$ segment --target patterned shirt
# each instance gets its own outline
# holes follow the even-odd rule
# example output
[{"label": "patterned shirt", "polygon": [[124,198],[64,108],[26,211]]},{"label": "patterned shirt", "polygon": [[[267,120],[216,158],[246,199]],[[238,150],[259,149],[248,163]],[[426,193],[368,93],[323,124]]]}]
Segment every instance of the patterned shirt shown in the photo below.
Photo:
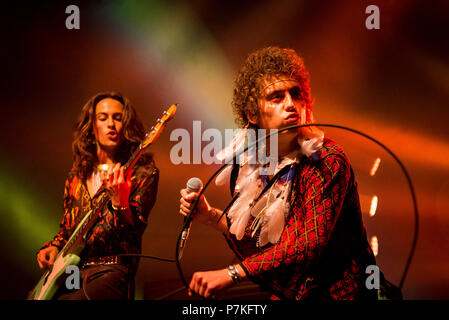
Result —
[{"label": "patterned shirt", "polygon": [[248,223],[243,239],[239,241],[232,235],[226,236],[231,248],[242,258],[242,265],[249,278],[274,294],[272,299],[350,299],[373,298],[376,293],[365,289],[365,269],[368,264],[375,264],[374,256],[367,241],[365,229],[363,225],[356,183],[351,166],[341,147],[326,137],[321,148],[310,158],[304,156],[295,166],[295,174],[290,199],[290,210],[280,240],[275,244],[270,244],[260,248],[256,246],[256,237],[251,237],[250,227],[252,218]]},{"label": "patterned shirt", "polygon": [[[145,166],[135,167],[131,179],[132,184],[129,200],[129,204],[132,212],[133,224],[127,223],[124,217],[107,205],[99,215],[99,221],[93,226],[82,255],[82,260],[88,258],[130,253],[141,253],[141,238],[146,227],[149,213],[156,200],[159,172],[152,163]],[[98,194],[91,198],[84,180],[80,179],[72,170],[66,179],[63,206],[63,216],[60,225],[60,231],[53,240],[45,243],[41,249],[51,246],[55,246],[61,249],[66,243],[84,215],[93,208]]]}]

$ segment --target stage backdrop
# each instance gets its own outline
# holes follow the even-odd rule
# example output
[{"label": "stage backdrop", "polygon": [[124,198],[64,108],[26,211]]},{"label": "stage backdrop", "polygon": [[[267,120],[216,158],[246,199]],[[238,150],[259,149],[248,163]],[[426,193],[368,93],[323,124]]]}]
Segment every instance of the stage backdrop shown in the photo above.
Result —
[{"label": "stage backdrop", "polygon": [[[183,219],[178,215],[180,191],[190,177],[197,176],[205,182],[219,165],[175,164],[170,160],[170,150],[178,141],[170,141],[171,131],[182,128],[193,134],[193,121],[201,121],[201,130],[235,128],[231,107],[233,81],[240,66],[250,52],[271,45],[294,48],[303,57],[310,72],[315,114],[318,122],[349,126],[373,136],[391,149],[403,161],[414,183],[420,213],[418,245],[403,290],[406,299],[449,299],[449,236],[449,134],[448,130],[449,72],[447,30],[448,5],[446,1],[347,1],[160,1],[61,1],[40,1],[15,7],[3,4],[1,12],[2,49],[0,163],[0,249],[3,299],[23,299],[41,275],[35,256],[40,246],[56,234],[61,217],[64,180],[72,164],[71,143],[75,120],[82,106],[91,96],[100,91],[120,91],[131,99],[147,127],[151,127],[164,110],[173,103],[179,103],[178,111],[152,149],[160,174],[158,197],[143,239],[143,254],[172,258]],[[378,242],[377,263],[391,282],[399,284],[411,247],[415,223],[410,193],[405,178],[396,162],[380,147],[364,138],[341,130],[324,128],[328,136],[342,144],[350,158],[358,180],[364,218],[370,240]],[[236,260],[223,237],[205,227],[194,225],[181,263],[187,278],[195,271],[224,267]],[[142,259],[137,276],[137,299],[154,299],[162,297],[181,286],[175,264]],[[205,194],[213,205],[223,208],[230,199],[228,189],[213,186]],[[79,29],[68,29],[66,7],[72,4],[80,9]],[[379,29],[368,29],[366,8],[374,3],[379,9]],[[369,214],[373,197],[377,195],[377,209],[374,215]],[[370,175],[370,170],[378,157],[381,163],[375,175]],[[243,290],[248,294],[257,287]],[[185,298],[182,292],[175,297]]]}]

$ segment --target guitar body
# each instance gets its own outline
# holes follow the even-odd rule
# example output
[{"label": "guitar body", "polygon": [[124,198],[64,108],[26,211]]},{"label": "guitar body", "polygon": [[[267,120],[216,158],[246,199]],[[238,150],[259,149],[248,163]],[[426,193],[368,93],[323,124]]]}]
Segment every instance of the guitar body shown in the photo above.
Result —
[{"label": "guitar body", "polygon": [[75,254],[68,254],[64,256],[61,255],[56,258],[52,268],[45,273],[37,284],[28,296],[28,300],[51,300],[60,286],[62,285],[63,278],[62,276],[65,272],[66,268],[70,265],[76,265],[80,262],[80,257]]},{"label": "guitar body", "polygon": [[47,271],[46,271],[37,284],[28,296],[27,300],[51,300],[60,286],[62,285],[63,279],[63,275],[66,269],[69,265],[78,265],[80,258],[80,254],[84,247],[86,233],[82,232],[86,227],[86,222],[91,219],[93,212],[92,210],[87,213],[79,224],[66,244],[56,257],[52,267]]}]

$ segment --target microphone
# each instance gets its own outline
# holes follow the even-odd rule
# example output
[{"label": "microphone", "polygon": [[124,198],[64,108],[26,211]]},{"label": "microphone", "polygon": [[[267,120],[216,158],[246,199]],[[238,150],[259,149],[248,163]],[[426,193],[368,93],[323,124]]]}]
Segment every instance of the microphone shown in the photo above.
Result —
[{"label": "microphone", "polygon": [[[203,187],[203,183],[202,182],[199,178],[193,177],[187,181],[186,187],[189,192],[193,192],[195,193],[199,191]],[[192,223],[192,221],[191,220],[187,227],[183,231],[181,237],[178,254],[178,259],[181,259],[185,245],[187,241],[190,231]],[[184,216],[184,222],[185,224],[188,218]]]}]

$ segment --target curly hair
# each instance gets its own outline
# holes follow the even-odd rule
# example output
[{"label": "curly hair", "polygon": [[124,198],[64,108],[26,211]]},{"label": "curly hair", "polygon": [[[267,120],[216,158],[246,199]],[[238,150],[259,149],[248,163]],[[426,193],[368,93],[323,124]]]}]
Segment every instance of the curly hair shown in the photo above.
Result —
[{"label": "curly hair", "polygon": [[301,96],[307,111],[308,122],[312,122],[312,101],[309,76],[303,61],[293,49],[274,47],[267,47],[254,52],[248,56],[241,69],[234,83],[232,106],[236,123],[243,127],[249,124],[247,113],[253,118],[258,118],[259,112],[257,101],[261,97],[263,81],[275,77],[286,76],[299,82],[300,86]]},{"label": "curly hair", "polygon": [[[115,160],[123,164],[128,160],[131,155],[143,140],[145,136],[145,129],[134,108],[126,97],[117,92],[103,92],[97,94],[88,100],[82,108],[77,122],[72,145],[73,157],[73,171],[83,179],[87,179],[94,169],[98,164],[96,139],[93,132],[93,125],[95,121],[95,109],[98,103],[103,99],[110,98],[119,101],[123,106],[123,112],[122,116],[124,140],[121,145]],[[151,154],[144,154],[138,161],[144,163],[152,160]]]}]

